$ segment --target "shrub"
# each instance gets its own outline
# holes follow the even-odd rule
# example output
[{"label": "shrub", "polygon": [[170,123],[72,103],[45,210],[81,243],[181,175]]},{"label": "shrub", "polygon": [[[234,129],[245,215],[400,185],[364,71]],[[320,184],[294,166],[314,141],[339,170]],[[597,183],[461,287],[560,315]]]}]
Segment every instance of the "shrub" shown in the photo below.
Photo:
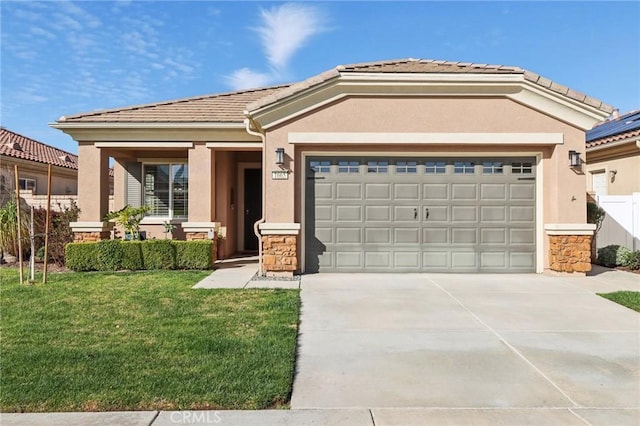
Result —
[{"label": "shrub", "polygon": [[142,253],[142,257],[144,265],[144,269],[175,269],[175,249],[170,240],[147,240],[141,245]]},{"label": "shrub", "polygon": [[617,245],[610,245],[605,247],[598,249],[597,262],[599,264],[608,267],[612,267],[619,266],[624,264],[626,258],[630,252],[630,250],[623,246]]},{"label": "shrub", "polygon": [[622,265],[631,269],[632,270],[640,270],[640,250],[635,250],[637,251],[630,252],[626,255],[624,261]]},{"label": "shrub", "polygon": [[213,242],[209,240],[203,241],[181,241],[171,240],[176,250],[176,267],[179,269],[210,269],[212,266],[212,248]]},{"label": "shrub", "polygon": [[98,254],[98,245],[95,243],[88,242],[90,243],[70,243],[66,245],[65,254],[66,264],[68,268],[77,271],[87,271],[98,270],[98,264],[97,260]]},{"label": "shrub", "polygon": [[122,260],[121,268],[131,270],[139,270],[144,269],[144,264],[142,256],[142,249],[141,247],[142,243],[138,241],[121,241],[121,247],[123,255]]},{"label": "shrub", "polygon": [[97,265],[97,270],[106,271],[115,271],[122,268],[123,254],[122,243],[118,240],[103,240],[96,243],[97,249],[97,257],[96,261]]}]

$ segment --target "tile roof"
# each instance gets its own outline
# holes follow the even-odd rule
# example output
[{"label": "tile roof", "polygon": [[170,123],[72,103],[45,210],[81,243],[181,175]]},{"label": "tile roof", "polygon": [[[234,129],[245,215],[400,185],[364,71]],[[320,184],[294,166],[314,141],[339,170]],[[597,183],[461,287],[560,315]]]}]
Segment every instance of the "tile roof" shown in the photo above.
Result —
[{"label": "tile roof", "polygon": [[547,89],[561,94],[575,100],[609,113],[613,112],[613,107],[593,98],[552,81],[533,72],[512,66],[482,64],[424,59],[403,59],[344,65],[340,65],[333,69],[296,84],[273,93],[248,105],[248,110],[254,110],[265,106],[336,77],[341,74],[356,73],[439,73],[448,74],[452,73],[459,74],[524,74],[524,79]]},{"label": "tile roof", "polygon": [[587,148],[598,146],[627,139],[640,137],[640,110],[636,110],[606,121],[597,125],[586,133]]},{"label": "tile roof", "polygon": [[0,155],[4,155],[8,156],[61,167],[77,170],[78,166],[78,157],[76,155],[32,139],[9,130],[2,127],[0,130]]},{"label": "tile roof", "polygon": [[590,97],[529,71],[513,66],[494,65],[407,58],[403,59],[345,65],[339,66],[301,82],[234,92],[193,97],[162,102],[89,112],[61,117],[57,123],[154,123],[158,122],[193,123],[242,123],[245,117],[243,111],[257,109],[344,74],[355,73],[417,73],[500,74],[521,74],[528,81],[606,112],[613,112],[612,107],[594,98]]},{"label": "tile roof", "polygon": [[58,121],[59,123],[88,122],[113,122],[138,123],[169,122],[184,123],[199,122],[242,123],[245,117],[244,112],[247,104],[288,86],[287,84],[241,91],[207,95],[126,107],[88,112],[61,117]]}]

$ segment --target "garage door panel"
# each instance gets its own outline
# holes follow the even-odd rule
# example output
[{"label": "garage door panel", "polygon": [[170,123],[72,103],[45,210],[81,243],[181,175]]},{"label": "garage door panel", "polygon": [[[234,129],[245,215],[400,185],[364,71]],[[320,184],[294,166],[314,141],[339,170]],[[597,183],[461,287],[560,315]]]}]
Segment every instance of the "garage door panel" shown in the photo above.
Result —
[{"label": "garage door panel", "polygon": [[430,204],[424,207],[428,210],[428,219],[425,220],[430,224],[434,222],[449,222],[449,206],[437,205],[432,205]]},{"label": "garage door panel", "polygon": [[511,252],[509,257],[510,261],[510,268],[513,269],[517,268],[519,269],[530,270],[535,267],[535,253],[531,252]]},{"label": "garage door panel", "polygon": [[509,244],[512,245],[535,245],[535,231],[533,228],[529,229],[509,229]]},{"label": "garage door panel", "polygon": [[518,184],[512,183],[509,187],[509,194],[511,200],[524,200],[533,201],[535,198],[535,184],[531,183],[524,183]]},{"label": "garage door panel", "polygon": [[351,221],[362,221],[362,206],[358,205],[337,205],[336,208],[336,222]]},{"label": "garage door panel", "polygon": [[420,242],[419,239],[420,233],[419,228],[395,228],[393,231],[394,238],[393,242],[396,244],[410,244],[414,243],[416,244]]},{"label": "garage door panel", "polygon": [[333,221],[332,210],[333,212],[332,206],[328,205],[316,205],[315,210],[315,220],[318,221]]},{"label": "garage door panel", "polygon": [[340,201],[343,200],[362,200],[362,185],[359,183],[336,183],[336,200]]},{"label": "garage door panel", "polygon": [[420,185],[417,183],[395,183],[394,186],[394,200],[418,200],[420,196],[419,197],[419,193]]},{"label": "garage door panel", "polygon": [[437,183],[423,184],[423,200],[449,200],[449,183],[443,183],[439,184]]},{"label": "garage door panel", "polygon": [[510,222],[517,222],[530,223],[534,222],[535,218],[535,211],[534,206],[509,206],[509,216]]},{"label": "garage door panel", "polygon": [[362,252],[358,251],[336,251],[335,256],[335,267],[339,269],[340,268],[358,269],[363,267],[362,260]]},{"label": "garage door panel", "polygon": [[389,228],[365,228],[365,243],[370,244],[390,244],[392,239],[390,238],[391,232]]},{"label": "garage door panel", "polygon": [[452,200],[464,200],[468,201],[477,199],[477,185],[474,183],[464,184],[458,183],[454,183],[451,185],[452,193]]},{"label": "garage door panel", "polygon": [[383,222],[391,222],[391,206],[387,205],[374,206],[368,205],[365,208],[365,218],[367,222],[374,222],[378,221]]},{"label": "garage door panel", "polygon": [[391,200],[391,183],[365,183],[365,195],[368,200]]},{"label": "garage door panel", "polygon": [[449,243],[449,228],[423,228],[423,244],[427,244],[446,245]]},{"label": "garage door panel", "polygon": [[336,229],[336,244],[347,244],[351,243],[362,244],[362,228],[344,228],[340,227]]},{"label": "garage door panel", "polygon": [[491,200],[506,201],[507,189],[506,187],[507,185],[503,183],[493,183],[489,184],[480,184],[480,191],[482,201]]},{"label": "garage door panel", "polygon": [[477,206],[452,206],[452,223],[467,222],[477,222]]},{"label": "garage door panel", "polygon": [[365,268],[370,269],[387,269],[392,266],[391,263],[391,252],[375,252],[365,251],[364,255],[365,261]]},{"label": "garage door panel", "polygon": [[482,228],[480,231],[480,243],[484,245],[496,244],[503,245],[507,244],[507,235],[506,229],[500,228]]},{"label": "garage door panel", "polygon": [[451,243],[455,245],[456,244],[477,244],[477,228],[455,228],[451,230]]},{"label": "garage door panel", "polygon": [[315,232],[315,236],[317,240],[317,241],[330,244],[333,242],[332,233],[333,235],[333,228],[329,227],[328,228],[322,227],[316,227]]},{"label": "garage door panel", "polygon": [[493,252],[480,252],[480,260],[481,268],[486,269],[507,269],[507,253],[503,251],[497,251]]},{"label": "garage door panel", "polygon": [[418,207],[414,205],[410,206],[393,206],[394,216],[394,220],[400,222],[418,222]]},{"label": "garage door panel", "polygon": [[394,266],[401,269],[404,268],[414,269],[419,269],[421,265],[420,258],[421,256],[419,251],[395,251],[393,254]]},{"label": "garage door panel", "polygon": [[449,260],[450,256],[449,252],[437,251],[424,251],[422,256],[423,260],[423,267],[428,270],[429,269],[446,269],[450,268]]},{"label": "garage door panel", "polygon": [[333,200],[333,184],[331,183],[318,182],[315,186],[315,195],[316,199],[321,200]]},{"label": "garage door panel", "polygon": [[480,214],[481,222],[491,222],[502,223],[506,222],[507,216],[507,211],[505,205],[501,205],[497,206],[480,206]]},{"label": "garage door panel", "polygon": [[451,268],[455,270],[458,269],[477,269],[478,264],[477,261],[477,253],[473,251],[465,252],[455,252],[455,251],[451,253]]}]

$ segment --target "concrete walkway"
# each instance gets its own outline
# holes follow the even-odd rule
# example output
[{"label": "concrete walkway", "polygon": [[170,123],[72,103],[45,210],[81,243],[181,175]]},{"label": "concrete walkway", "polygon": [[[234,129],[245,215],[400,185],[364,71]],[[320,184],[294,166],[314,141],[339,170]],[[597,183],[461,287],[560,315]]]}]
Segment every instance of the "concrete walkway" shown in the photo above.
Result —
[{"label": "concrete walkway", "polygon": [[[408,425],[640,425],[640,315],[595,295],[597,291],[640,290],[640,276],[596,267],[589,277],[554,277],[539,275],[318,274],[301,277],[303,305],[298,356],[291,410],[233,411],[173,411],[0,414],[0,425],[82,426],[87,425],[338,425],[361,426]],[[250,280],[258,264],[229,262],[233,267],[220,267],[199,288],[247,288],[260,283]],[[271,281],[264,286],[293,286],[299,282]]]},{"label": "concrete walkway", "polygon": [[199,282],[192,288],[201,289],[238,289],[261,288],[282,288],[297,289],[300,285],[300,280],[257,279],[255,277],[258,270],[258,256],[249,256],[222,260],[215,263],[214,270],[210,275]]}]

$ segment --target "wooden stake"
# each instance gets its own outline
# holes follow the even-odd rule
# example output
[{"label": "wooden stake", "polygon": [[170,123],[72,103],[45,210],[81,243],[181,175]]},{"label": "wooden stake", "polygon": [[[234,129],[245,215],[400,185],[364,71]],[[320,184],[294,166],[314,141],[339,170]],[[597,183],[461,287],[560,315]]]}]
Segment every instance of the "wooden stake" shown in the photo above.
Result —
[{"label": "wooden stake", "polygon": [[45,229],[45,238],[44,255],[43,278],[43,284],[45,284],[47,277],[48,255],[49,225],[50,227],[50,209],[51,191],[52,167],[50,163],[48,166],[48,173],[47,196],[46,214]]},{"label": "wooden stake", "polygon": [[19,176],[18,165],[14,165],[15,183],[16,196],[17,218],[18,249],[19,267],[20,269],[19,274],[20,284],[22,285],[24,281],[23,272],[23,263],[21,233],[21,226],[20,203],[20,199]]}]

